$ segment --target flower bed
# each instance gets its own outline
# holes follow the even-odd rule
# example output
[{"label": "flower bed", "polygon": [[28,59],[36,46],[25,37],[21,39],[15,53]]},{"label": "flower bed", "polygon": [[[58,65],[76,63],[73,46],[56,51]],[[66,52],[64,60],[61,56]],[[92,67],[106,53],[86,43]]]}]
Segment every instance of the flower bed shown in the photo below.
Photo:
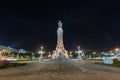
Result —
[{"label": "flower bed", "polygon": [[2,68],[7,67],[10,63],[10,61],[6,60],[2,60],[4,61],[0,61],[0,68]]},{"label": "flower bed", "polygon": [[10,61],[6,60],[2,60],[4,61],[0,61],[0,69],[5,68],[13,67],[22,66],[26,65],[28,63],[10,63]]}]

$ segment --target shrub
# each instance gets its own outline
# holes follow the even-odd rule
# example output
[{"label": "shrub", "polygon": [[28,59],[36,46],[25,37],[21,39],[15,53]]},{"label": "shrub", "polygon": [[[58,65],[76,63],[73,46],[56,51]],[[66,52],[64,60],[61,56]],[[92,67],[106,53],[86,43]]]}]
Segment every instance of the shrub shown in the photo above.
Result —
[{"label": "shrub", "polygon": [[22,66],[26,65],[28,63],[11,63],[9,66],[11,67]]},{"label": "shrub", "polygon": [[75,58],[79,55],[77,53],[73,53],[73,58]]},{"label": "shrub", "polygon": [[119,62],[116,58],[115,60],[114,58],[112,66],[120,67],[120,60]]}]

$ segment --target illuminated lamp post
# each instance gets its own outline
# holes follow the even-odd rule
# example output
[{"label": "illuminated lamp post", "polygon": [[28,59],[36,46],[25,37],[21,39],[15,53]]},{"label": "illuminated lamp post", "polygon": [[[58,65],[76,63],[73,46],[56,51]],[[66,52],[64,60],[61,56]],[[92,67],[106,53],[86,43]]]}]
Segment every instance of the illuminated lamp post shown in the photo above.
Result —
[{"label": "illuminated lamp post", "polygon": [[82,54],[81,56],[82,52],[80,49],[80,46],[78,46],[78,52],[77,50],[78,56],[78,58],[77,56],[78,60],[82,60]]},{"label": "illuminated lamp post", "polygon": [[2,57],[2,51],[0,51],[0,60]]},{"label": "illuminated lamp post", "polygon": [[5,50],[3,48],[2,53],[4,56],[5,54]]},{"label": "illuminated lamp post", "polygon": [[119,48],[116,48],[115,51],[116,56],[117,55],[119,51]]},{"label": "illuminated lamp post", "polygon": [[48,54],[48,58],[51,58],[52,56],[50,51]]},{"label": "illuminated lamp post", "polygon": [[70,55],[68,56],[73,57],[72,52],[73,51],[70,51]]},{"label": "illuminated lamp post", "polygon": [[115,50],[116,54],[119,50],[119,48],[116,48]]},{"label": "illuminated lamp post", "polygon": [[41,46],[40,51],[38,53],[40,54],[39,59],[39,61],[42,61],[43,59],[43,55],[45,52],[44,53],[43,48],[45,47]]},{"label": "illuminated lamp post", "polygon": [[78,46],[78,52],[77,52],[79,57],[80,56],[82,56],[79,54],[83,52],[80,50],[80,46]]}]

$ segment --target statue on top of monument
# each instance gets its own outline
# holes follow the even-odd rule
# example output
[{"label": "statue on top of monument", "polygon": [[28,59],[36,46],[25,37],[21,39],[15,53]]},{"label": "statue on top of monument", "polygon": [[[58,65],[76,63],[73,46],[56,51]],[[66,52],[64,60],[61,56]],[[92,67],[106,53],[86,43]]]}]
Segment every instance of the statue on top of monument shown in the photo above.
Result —
[{"label": "statue on top of monument", "polygon": [[58,25],[59,28],[62,28],[62,24],[61,20],[59,20]]}]

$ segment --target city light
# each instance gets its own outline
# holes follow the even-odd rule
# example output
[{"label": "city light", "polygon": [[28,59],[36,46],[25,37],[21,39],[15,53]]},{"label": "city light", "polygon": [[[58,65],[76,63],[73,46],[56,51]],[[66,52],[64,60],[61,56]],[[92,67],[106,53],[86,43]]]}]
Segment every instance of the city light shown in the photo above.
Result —
[{"label": "city light", "polygon": [[119,50],[119,48],[117,48],[116,47],[115,52],[118,52]]}]

